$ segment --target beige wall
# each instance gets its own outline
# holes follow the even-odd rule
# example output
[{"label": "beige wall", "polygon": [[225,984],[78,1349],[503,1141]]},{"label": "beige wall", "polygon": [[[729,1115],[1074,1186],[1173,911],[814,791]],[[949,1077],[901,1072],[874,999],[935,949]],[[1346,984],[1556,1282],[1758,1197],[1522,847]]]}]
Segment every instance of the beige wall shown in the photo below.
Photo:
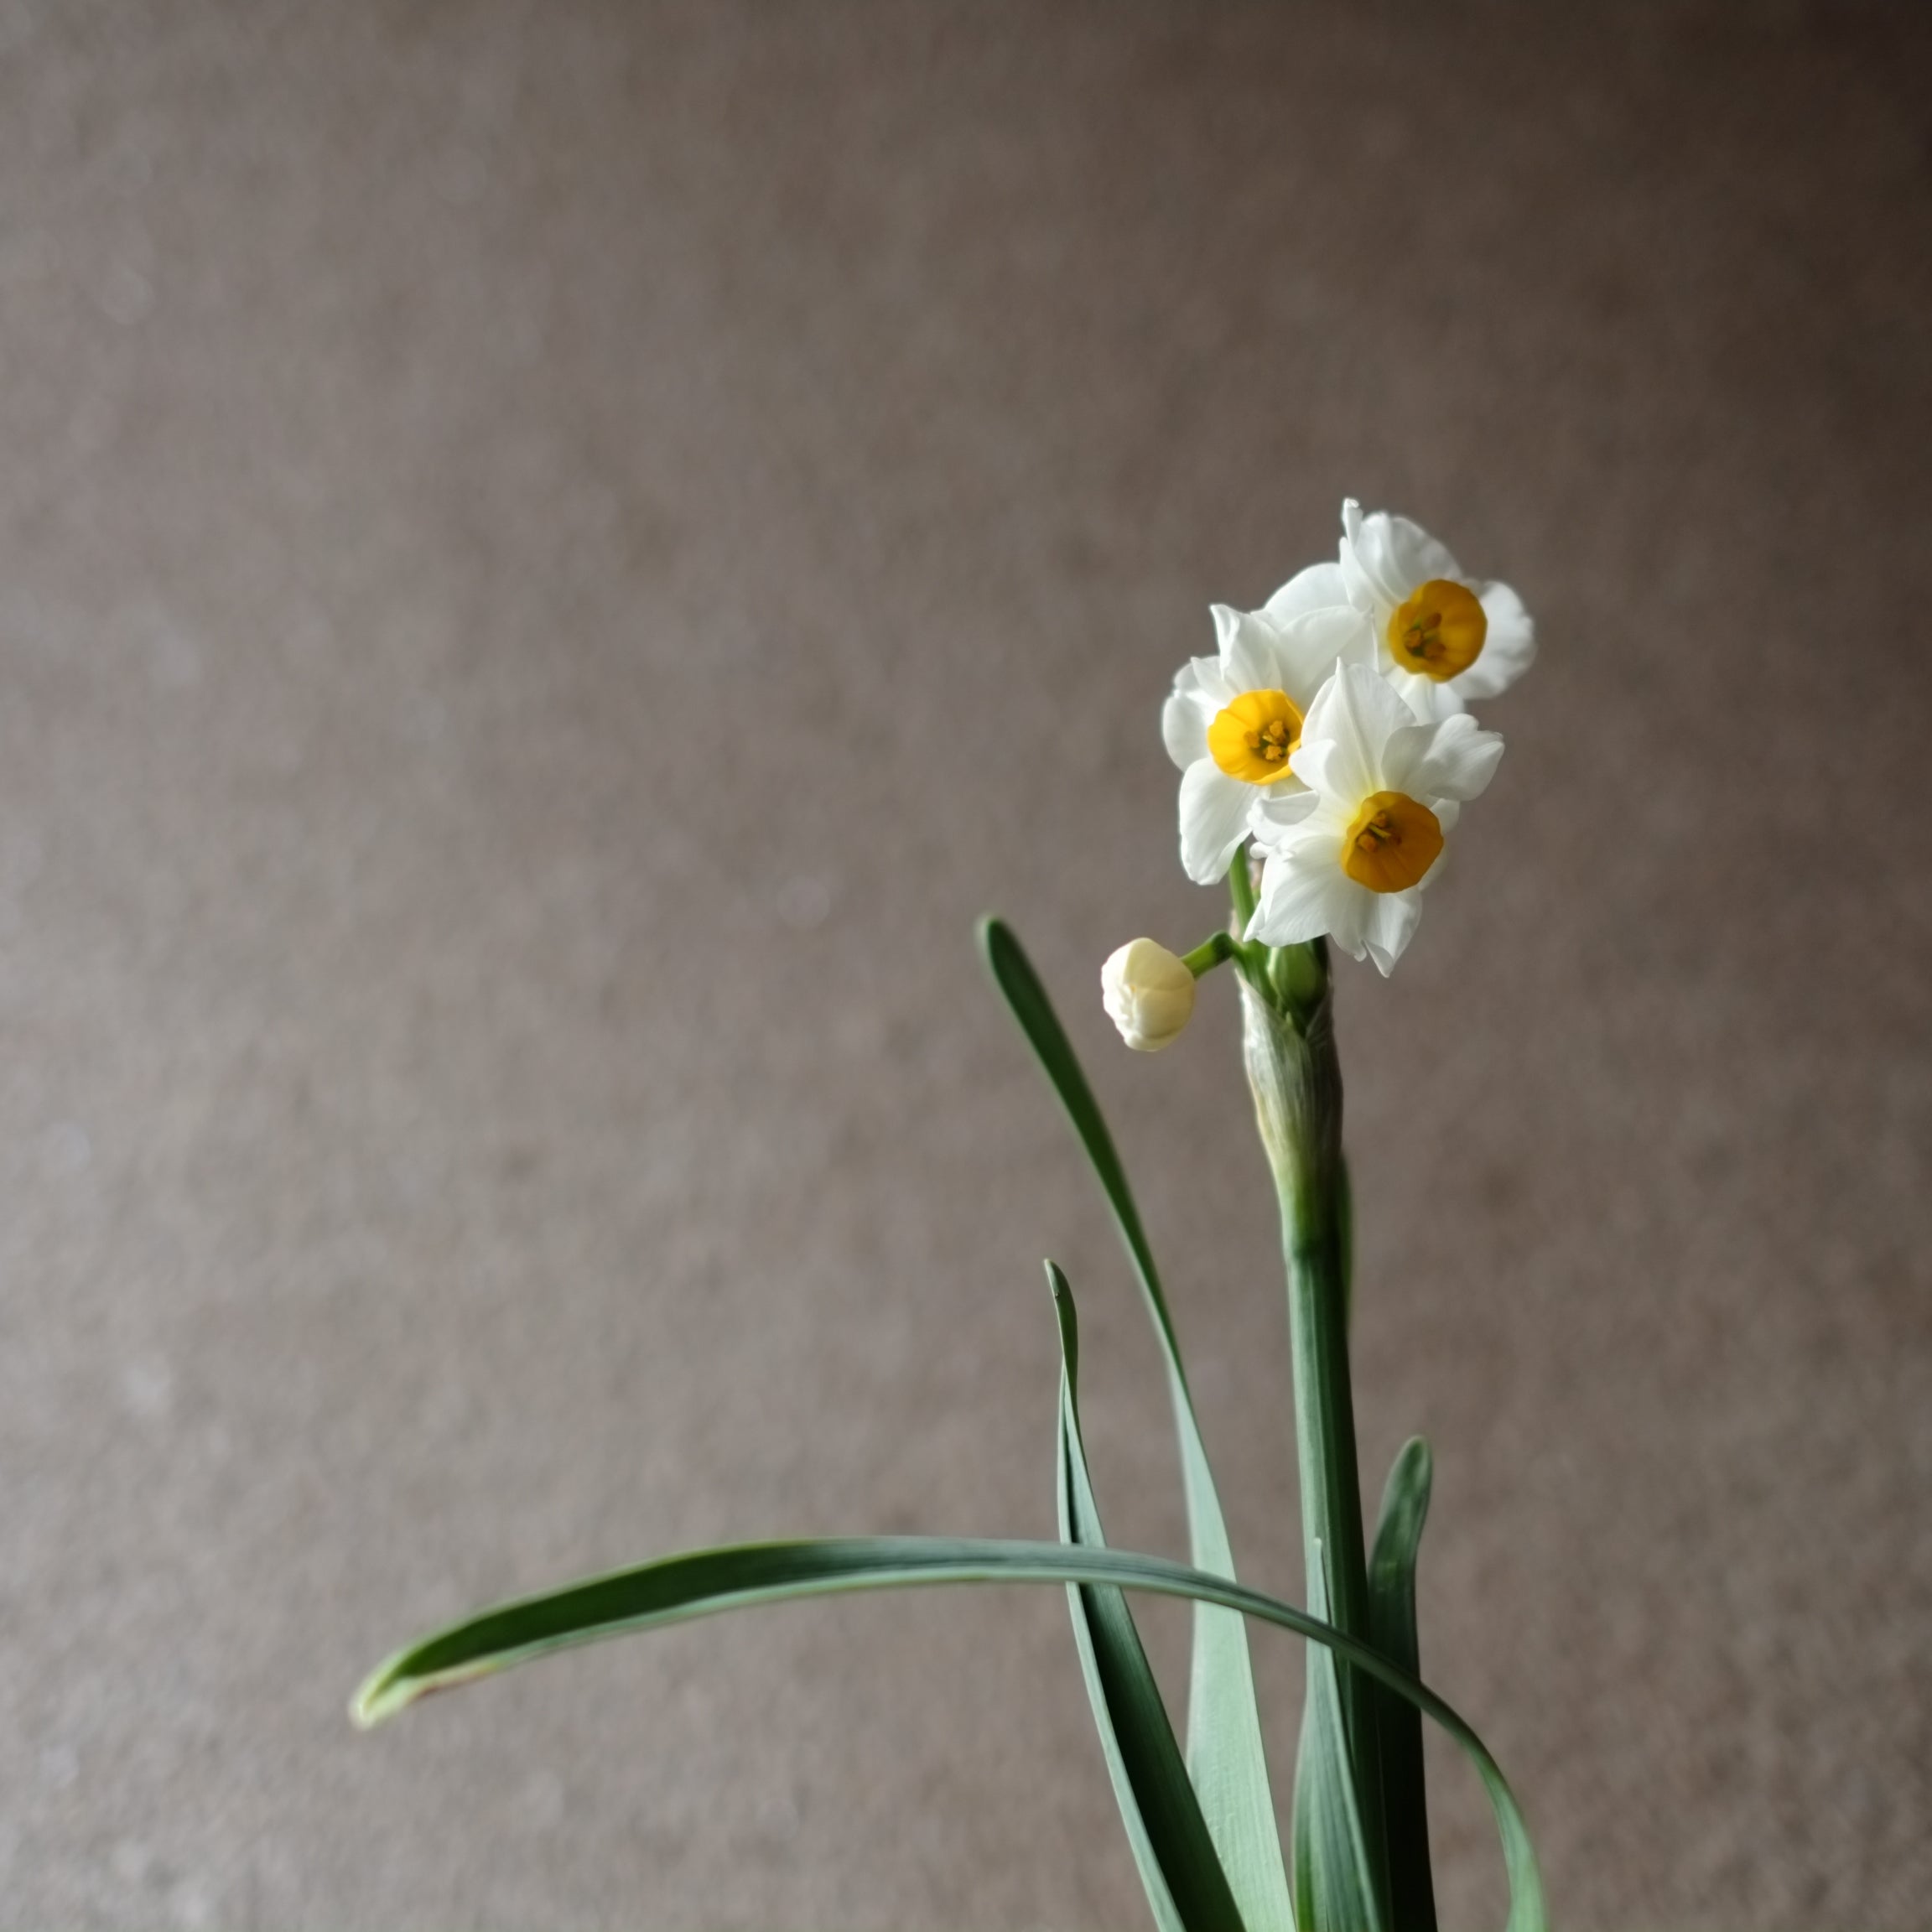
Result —
[{"label": "beige wall", "polygon": [[[1054,1343],[1037,1263],[1052,1251],[1083,1291],[1096,1475],[1115,1540],[1175,1547],[1179,1514],[1151,1349],[1088,1183],[969,950],[972,916],[1005,909],[1062,997],[1144,1186],[1249,1576],[1300,1594],[1271,1213],[1238,1079],[1229,987],[1172,1055],[1130,1061],[1098,1010],[1098,959],[1140,930],[1192,943],[1218,912],[1178,872],[1157,705],[1214,598],[1249,603],[1332,543],[1343,492],[1410,510],[1530,600],[1545,661],[1493,714],[1513,748],[1395,981],[1348,969],[1341,996],[1362,1224],[1356,1353],[1366,1462],[1424,1428],[1440,1459],[1422,1591],[1426,1666],[1486,1732],[1525,1794],[1566,1926],[1905,1929],[1932,1895],[1932,1085],[1928,1083],[1928,42],[1903,10],[1131,6],[62,5],[23,0],[0,17],[0,1923],[23,1928],[1100,1928],[1141,1920],[1057,1595],[883,1600],[766,1613],[568,1659],[353,1736],[343,1706],[361,1671],[401,1639],[474,1602],[676,1545],[791,1530],[1050,1533]],[[1450,1923],[1498,1919],[1496,1856],[1479,1798],[1447,1755],[1431,1760]],[[1263,1643],[1285,1787],[1300,1662]]]}]

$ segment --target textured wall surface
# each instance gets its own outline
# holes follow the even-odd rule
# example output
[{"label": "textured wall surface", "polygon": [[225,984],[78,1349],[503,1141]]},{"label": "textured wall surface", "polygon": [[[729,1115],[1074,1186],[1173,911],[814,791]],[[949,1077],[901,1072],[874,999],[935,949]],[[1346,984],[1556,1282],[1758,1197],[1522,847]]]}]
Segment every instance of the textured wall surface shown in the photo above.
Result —
[{"label": "textured wall surface", "polygon": [[[1030,942],[1111,1107],[1167,1270],[1248,1575],[1300,1596],[1282,1301],[1226,984],[1172,1054],[1130,1059],[1098,1010],[1098,959],[1137,931],[1192,943],[1219,911],[1179,874],[1157,705],[1216,598],[1250,604],[1332,543],[1343,492],[1415,514],[1537,612],[1544,661],[1490,715],[1513,747],[1395,980],[1345,967],[1341,1001],[1361,1224],[1355,1354],[1368,1469],[1419,1427],[1439,1456],[1421,1602],[1426,1667],[1484,1731],[1525,1796],[1562,1923],[1590,1929],[1923,1927],[1932,1889],[1932,878],[1926,828],[1930,44],[1909,9],[1132,5],[15,4],[0,23],[0,1923],[23,1928],[1098,1928],[1142,1922],[1057,1592],[910,1597],[761,1613],[569,1658],[353,1735],[347,1694],[396,1642],[472,1604],[678,1545],[793,1530],[1051,1532],[1055,1348],[1038,1258],[1052,1251],[1083,1291],[1095,1472],[1115,1541],[1176,1548],[1180,1509],[1154,1353],[1095,1197],[970,951],[972,916],[999,906]],[[1431,1759],[1447,1921],[1493,1922],[1501,1878],[1481,1798],[1447,1753]],[[1292,1644],[1259,1639],[1285,1790],[1301,1680]],[[1185,1618],[1154,1609],[1156,1660],[1180,1658]]]}]

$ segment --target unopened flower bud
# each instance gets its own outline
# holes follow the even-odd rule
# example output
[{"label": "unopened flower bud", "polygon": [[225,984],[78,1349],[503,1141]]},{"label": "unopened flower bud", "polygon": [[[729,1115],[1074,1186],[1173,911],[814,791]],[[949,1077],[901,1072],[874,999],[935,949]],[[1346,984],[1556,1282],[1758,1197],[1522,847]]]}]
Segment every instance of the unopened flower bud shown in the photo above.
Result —
[{"label": "unopened flower bud", "polygon": [[1150,938],[1140,937],[1119,948],[1104,962],[1101,974],[1104,1004],[1129,1048],[1151,1052],[1166,1046],[1182,1032],[1190,1018],[1195,1001],[1195,975],[1182,959]]}]

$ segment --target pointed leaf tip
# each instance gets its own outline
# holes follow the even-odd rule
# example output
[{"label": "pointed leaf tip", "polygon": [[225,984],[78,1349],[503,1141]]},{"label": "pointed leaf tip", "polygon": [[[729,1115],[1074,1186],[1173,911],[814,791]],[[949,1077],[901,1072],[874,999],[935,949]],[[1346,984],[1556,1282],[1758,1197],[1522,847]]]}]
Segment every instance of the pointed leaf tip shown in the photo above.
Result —
[{"label": "pointed leaf tip", "polygon": [[1078,1313],[1069,1280],[1056,1262],[1048,1258],[1045,1265],[1060,1337],[1065,1369],[1069,1376],[1077,1376],[1079,1353]]},{"label": "pointed leaf tip", "polygon": [[400,1685],[392,1681],[391,1666],[386,1664],[360,1686],[349,1704],[349,1716],[356,1730],[370,1731],[409,1705],[418,1696],[416,1687],[406,1681]]},{"label": "pointed leaf tip", "polygon": [[1428,1513],[1432,1489],[1432,1453],[1426,1440],[1418,1435],[1405,1442],[1393,1462],[1384,1492],[1370,1566],[1411,1592],[1416,1554]]}]

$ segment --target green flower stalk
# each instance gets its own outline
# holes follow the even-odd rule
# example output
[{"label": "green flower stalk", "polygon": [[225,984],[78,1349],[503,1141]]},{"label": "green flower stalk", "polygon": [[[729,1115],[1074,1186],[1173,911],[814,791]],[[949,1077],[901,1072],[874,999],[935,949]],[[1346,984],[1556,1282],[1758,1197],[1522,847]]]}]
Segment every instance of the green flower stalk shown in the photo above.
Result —
[{"label": "green flower stalk", "polygon": [[[1327,948],[1319,939],[1283,948],[1237,943],[1232,950],[1240,969],[1244,1056],[1260,1140],[1274,1178],[1282,1232],[1292,1365],[1292,1386],[1307,1596],[1337,1630],[1368,1640],[1372,1622],[1348,1351],[1350,1206],[1343,1143],[1343,1093]],[[1324,1925],[1335,1914],[1332,1876],[1322,1872],[1312,1816],[1322,1783],[1346,1787],[1357,1822],[1366,1875],[1385,1914],[1390,1891],[1382,1791],[1379,1713],[1372,1683],[1351,1668],[1311,1658],[1296,1795],[1297,1888],[1304,1924]],[[1237,854],[1228,873],[1235,928],[1245,932],[1257,910],[1249,858]],[[1325,1764],[1322,1705],[1331,1672],[1335,1681],[1343,1761]],[[1426,1841],[1404,1852],[1427,1863]]]},{"label": "green flower stalk", "polygon": [[[1260,1138],[1274,1176],[1281,1223],[1292,1360],[1292,1385],[1308,1602],[1325,1603],[1327,1619],[1337,1630],[1367,1639],[1370,1633],[1369,1598],[1348,1349],[1348,1202],[1341,1136],[1343,1095],[1327,969],[1317,944],[1295,949],[1304,957],[1242,979],[1244,1059]],[[1371,1684],[1353,1669],[1336,1666],[1348,1770],[1370,1872],[1379,1891],[1386,1893],[1378,1728]],[[1311,1802],[1306,1782],[1318,1687],[1312,1670],[1297,1810]],[[1308,989],[1313,996],[1291,1000],[1278,989],[1284,979]]]}]

